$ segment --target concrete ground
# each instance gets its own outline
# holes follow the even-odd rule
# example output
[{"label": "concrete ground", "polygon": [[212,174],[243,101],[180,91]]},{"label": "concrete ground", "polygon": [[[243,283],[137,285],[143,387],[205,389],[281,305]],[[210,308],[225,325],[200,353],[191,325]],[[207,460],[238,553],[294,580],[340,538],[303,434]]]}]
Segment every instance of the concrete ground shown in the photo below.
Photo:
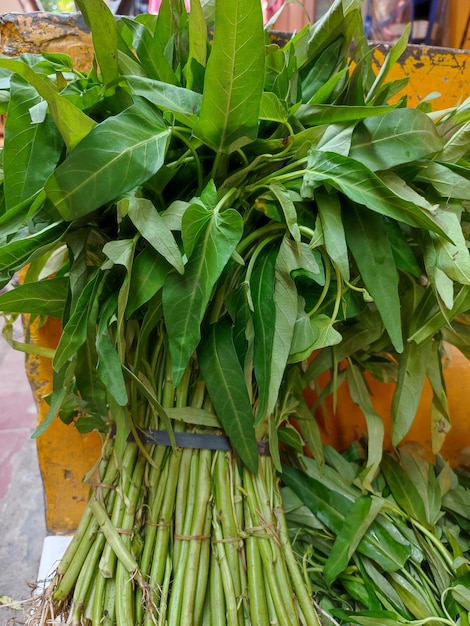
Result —
[{"label": "concrete ground", "polygon": [[[19,623],[24,623],[22,610],[13,610],[3,605],[7,598],[20,601],[31,597],[32,587],[38,578],[39,567],[46,531],[42,482],[38,465],[35,441],[31,438],[36,422],[36,409],[24,368],[24,355],[12,349],[1,335],[0,340],[0,626],[6,626],[11,618],[16,618]],[[15,334],[21,339],[21,326],[15,325]]]}]

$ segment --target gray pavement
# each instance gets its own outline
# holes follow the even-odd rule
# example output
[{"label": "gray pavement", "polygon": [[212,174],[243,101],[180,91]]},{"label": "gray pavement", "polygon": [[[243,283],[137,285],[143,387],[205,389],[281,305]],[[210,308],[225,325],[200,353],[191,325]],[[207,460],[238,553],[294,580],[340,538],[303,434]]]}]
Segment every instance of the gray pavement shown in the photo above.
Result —
[{"label": "gray pavement", "polygon": [[[24,356],[14,350],[0,337],[0,525],[0,600],[5,597],[20,601],[31,597],[32,587],[37,579],[39,564],[46,531],[42,482],[39,471],[35,441],[31,437],[36,419],[34,400],[24,369]],[[0,604],[0,626],[12,623],[12,617],[19,623],[24,623],[23,615],[25,611],[13,610]]]}]

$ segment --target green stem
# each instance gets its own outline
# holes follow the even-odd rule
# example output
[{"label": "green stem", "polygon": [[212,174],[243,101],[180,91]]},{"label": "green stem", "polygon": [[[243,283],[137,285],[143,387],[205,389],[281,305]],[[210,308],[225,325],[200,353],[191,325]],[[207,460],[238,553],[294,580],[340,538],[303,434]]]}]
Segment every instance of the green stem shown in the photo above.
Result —
[{"label": "green stem", "polygon": [[153,559],[147,586],[153,591],[153,596],[145,612],[144,623],[147,626],[154,626],[153,611],[153,606],[158,606],[160,599],[160,591],[162,587],[166,566],[166,561],[168,553],[168,546],[170,539],[170,531],[172,531],[172,521],[175,504],[175,498],[182,455],[181,449],[170,453],[168,464],[168,477],[165,483],[164,496],[158,521],[157,533],[155,543],[152,542],[153,550]]},{"label": "green stem", "polygon": [[108,542],[111,546],[118,559],[124,566],[128,573],[134,575],[138,573],[139,568],[137,563],[130,551],[121,539],[121,537],[109,518],[107,513],[102,504],[95,500],[90,502],[90,506],[99,525]]},{"label": "green stem", "polygon": [[269,224],[249,233],[243,240],[241,240],[236,249],[238,254],[242,255],[244,251],[256,241],[262,238],[275,232],[280,233],[284,233],[286,230],[286,225],[279,223],[269,223]]},{"label": "green stem", "polygon": [[202,544],[210,541],[210,535],[204,536],[204,530],[211,493],[211,479],[210,475],[211,469],[212,451],[208,450],[199,450],[198,485],[197,490],[198,494],[193,513],[190,533],[191,539],[187,540],[188,548],[187,564],[185,568],[182,587],[183,595],[181,606],[181,617],[178,624],[197,624],[194,618],[194,608],[198,586],[198,575],[207,580],[209,570],[200,572],[201,564],[200,560]]},{"label": "green stem", "polygon": [[[246,552],[248,587],[251,623],[260,626],[269,626],[269,619],[263,572],[263,566],[261,557],[258,546],[258,541],[252,534],[248,534],[245,544],[246,546]],[[248,504],[245,502],[245,519],[247,527],[253,527],[254,525]]]},{"label": "green stem", "polygon": [[294,554],[292,546],[289,537],[287,524],[284,512],[282,509],[282,499],[277,485],[275,488],[275,510],[279,525],[279,538],[282,546],[282,550],[293,585],[297,600],[302,610],[307,626],[321,626],[320,620],[314,608],[313,601],[308,590],[308,588],[302,576],[298,561]]},{"label": "green stem", "polygon": [[217,556],[217,549],[214,545],[211,561],[210,579],[209,583],[210,599],[210,622],[211,626],[228,626],[224,615],[226,614],[224,588],[222,580],[221,568]]},{"label": "green stem", "polygon": [[197,585],[194,606],[194,624],[201,624],[203,619],[204,607],[206,603],[207,593],[210,575],[211,547],[211,543],[210,539],[212,523],[212,509],[213,503],[211,500],[206,508],[206,516],[204,524],[203,535],[205,538],[202,542],[199,560],[199,566],[197,574]]}]

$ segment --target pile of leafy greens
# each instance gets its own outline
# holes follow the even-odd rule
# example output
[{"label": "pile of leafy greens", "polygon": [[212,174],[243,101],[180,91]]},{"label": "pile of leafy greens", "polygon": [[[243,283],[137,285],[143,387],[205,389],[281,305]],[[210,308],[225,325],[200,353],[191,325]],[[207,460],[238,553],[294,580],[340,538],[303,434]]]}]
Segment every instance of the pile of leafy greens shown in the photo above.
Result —
[{"label": "pile of leafy greens", "polygon": [[441,339],[465,345],[465,316],[470,304],[470,261],[466,239],[470,179],[468,167],[469,101],[444,112],[432,112],[429,104],[407,108],[403,80],[387,81],[388,73],[407,46],[407,31],[391,50],[377,73],[363,29],[360,0],[336,0],[322,19],[281,43],[263,28],[261,3],[251,0],[216,1],[214,23],[210,24],[198,0],[192,0],[189,14],[181,0],[164,0],[159,14],[116,19],[102,0],[77,2],[93,34],[95,62],[89,72],[78,71],[67,55],[47,53],[0,59],[7,110],[0,209],[0,275],[3,286],[22,268],[29,267],[23,285],[0,295],[2,313],[59,317],[64,329],[53,356],[54,376],[49,413],[35,434],[39,435],[57,415],[83,431],[96,429],[103,433],[103,456],[96,471],[99,479],[76,535],[39,610],[41,623],[62,611],[75,624],[319,624],[309,589],[288,539],[276,474],[282,471],[282,450],[301,450],[306,441],[320,464],[324,458],[318,430],[301,392],[325,368],[333,369],[333,387],[346,377],[368,420],[368,454],[360,476],[362,487],[371,489],[382,458],[383,422],[372,408],[361,373],[378,362],[393,363],[398,375],[393,411],[393,442],[398,445],[412,422],[425,375],[431,379],[435,404],[444,420],[448,418],[440,355]]},{"label": "pile of leafy greens", "polygon": [[365,463],[364,449],[355,442],[343,455],[330,447],[325,447],[325,461],[323,465],[311,458],[302,458],[296,467],[286,465],[284,473],[283,499],[295,548],[303,557],[304,570],[310,579],[317,603],[324,612],[324,624],[330,626],[337,624],[358,624],[362,626],[393,626],[401,624],[464,625],[469,623],[470,603],[470,494],[468,473],[453,471],[441,457],[432,465],[418,449],[409,444],[402,446],[398,454],[384,453],[381,468],[367,493],[361,487],[361,476]]}]

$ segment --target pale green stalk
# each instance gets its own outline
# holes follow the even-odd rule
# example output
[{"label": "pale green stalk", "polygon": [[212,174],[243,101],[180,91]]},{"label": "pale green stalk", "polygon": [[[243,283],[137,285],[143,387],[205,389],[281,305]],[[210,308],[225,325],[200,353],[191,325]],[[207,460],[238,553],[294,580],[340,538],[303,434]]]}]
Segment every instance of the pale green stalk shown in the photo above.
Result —
[{"label": "pale green stalk", "polygon": [[[189,554],[193,525],[193,521],[199,498],[199,471],[200,451],[187,448],[183,452],[183,466],[186,455],[190,459],[188,466],[188,477],[184,477],[184,481],[178,484],[178,492],[175,513],[175,529],[174,538],[175,542],[173,559],[174,575],[173,591],[170,597],[168,619],[169,626],[179,626],[182,619],[181,613],[184,596],[188,595],[193,596],[193,590],[191,586],[185,589],[186,577],[186,569],[191,566],[189,562]],[[182,531],[177,530],[176,519],[183,519],[183,523],[177,525]],[[193,583],[194,576],[187,582]],[[180,489],[184,489],[184,494],[180,494]]]},{"label": "pale green stalk", "polygon": [[82,617],[90,590],[92,588],[96,573],[96,566],[104,546],[105,542],[105,537],[99,532],[94,542],[90,549],[84,562],[81,568],[80,573],[75,584],[72,602],[72,626],[79,626],[82,622]]},{"label": "pale green stalk", "polygon": [[115,617],[115,606],[116,588],[115,579],[105,579],[106,583],[104,599],[103,608],[103,619],[102,626],[113,626]]},{"label": "pale green stalk", "polygon": [[167,555],[165,571],[163,582],[161,590],[160,602],[158,612],[158,626],[165,626],[167,623],[166,619],[167,617],[168,603],[168,599],[170,590],[172,571],[172,561],[169,555],[168,557]]},{"label": "pale green stalk", "polygon": [[[263,566],[258,547],[258,541],[253,534],[248,534],[245,542],[246,552],[248,587],[249,602],[251,623],[260,626],[270,626],[267,603],[267,599],[265,591],[265,582],[263,574]],[[253,527],[253,522],[248,504],[245,502],[245,521],[248,528]]]},{"label": "pale green stalk", "polygon": [[213,530],[215,554],[220,570],[220,574],[223,591],[226,616],[226,626],[238,626],[238,615],[237,600],[236,596],[229,564],[225,553],[222,529],[219,521],[217,517],[217,512],[214,507],[213,520]]},{"label": "pale green stalk", "polygon": [[[240,529],[235,520],[233,505],[233,490],[234,486],[232,472],[230,466],[230,454],[217,453],[214,465],[215,506],[218,520],[222,531],[223,539],[223,551],[228,564],[228,568],[231,576],[234,592],[237,599],[242,597],[242,593],[245,591],[242,587],[240,552],[243,546],[243,542],[240,536]],[[239,622],[240,626],[244,624],[243,612],[239,611]],[[243,527],[243,518],[241,521]]]},{"label": "pale green stalk", "polygon": [[204,539],[201,546],[201,551],[199,559],[199,568],[197,573],[196,582],[197,586],[196,591],[194,607],[194,620],[195,624],[199,624],[203,623],[203,618],[204,608],[208,594],[208,589],[210,574],[211,548],[211,537],[212,515],[212,510],[213,502],[209,501],[206,511],[203,533]]},{"label": "pale green stalk", "polygon": [[211,561],[209,588],[210,594],[210,624],[204,623],[204,626],[227,626],[225,615],[225,597],[220,566],[216,554],[216,549],[214,545]]},{"label": "pale green stalk", "polygon": [[177,450],[172,452],[169,458],[168,473],[168,479],[165,485],[164,498],[158,520],[159,525],[157,531],[156,540],[154,546],[153,559],[149,577],[147,582],[150,588],[153,592],[149,607],[146,607],[145,612],[144,624],[147,626],[154,625],[152,614],[155,606],[159,606],[160,592],[163,581],[165,570],[166,559],[168,554],[168,546],[170,539],[170,535],[173,531],[172,519],[175,503],[175,498],[182,454],[182,450]]},{"label": "pale green stalk", "polygon": [[252,518],[255,522],[255,527],[246,531],[253,532],[257,537],[266,577],[270,587],[273,601],[280,624],[287,624],[291,625],[298,624],[298,616],[290,592],[290,582],[287,575],[278,543],[277,532],[272,514],[260,475],[254,476],[244,467],[245,488]]},{"label": "pale green stalk", "polygon": [[[188,448],[182,449],[182,457],[178,476],[178,480],[175,503],[174,524],[174,535],[177,537],[189,534],[188,526],[191,520],[188,517],[188,511],[194,503],[197,487],[195,480],[194,472],[191,474],[191,466],[195,461],[193,458],[193,451]],[[175,576],[180,560],[180,553],[184,546],[184,542],[180,540],[176,539],[174,544],[173,553],[173,560],[175,571]]]},{"label": "pale green stalk", "polygon": [[199,450],[199,464],[196,505],[194,509],[190,533],[191,539],[187,540],[188,545],[186,566],[183,571],[184,575],[183,582],[181,586],[182,591],[181,614],[180,621],[174,624],[186,623],[197,625],[194,614],[194,607],[197,595],[198,583],[198,575],[207,580],[209,570],[200,572],[201,564],[200,558],[203,543],[207,543],[210,538],[204,536],[205,524],[211,496],[211,470],[212,450]]},{"label": "pale green stalk", "polygon": [[95,590],[92,610],[91,613],[91,620],[92,626],[101,626],[103,620],[105,616],[104,613],[105,600],[106,586],[106,577],[105,579],[99,570],[96,572],[95,585]]},{"label": "pale green stalk", "polygon": [[[119,484],[117,491],[117,496],[111,514],[111,523],[114,528],[120,528],[126,505],[125,499],[138,454],[138,446],[134,443],[128,442],[126,446],[121,464],[121,470]],[[102,556],[99,564],[99,568],[104,577],[111,578],[114,572],[116,564],[116,554],[109,542],[104,547]]]}]

